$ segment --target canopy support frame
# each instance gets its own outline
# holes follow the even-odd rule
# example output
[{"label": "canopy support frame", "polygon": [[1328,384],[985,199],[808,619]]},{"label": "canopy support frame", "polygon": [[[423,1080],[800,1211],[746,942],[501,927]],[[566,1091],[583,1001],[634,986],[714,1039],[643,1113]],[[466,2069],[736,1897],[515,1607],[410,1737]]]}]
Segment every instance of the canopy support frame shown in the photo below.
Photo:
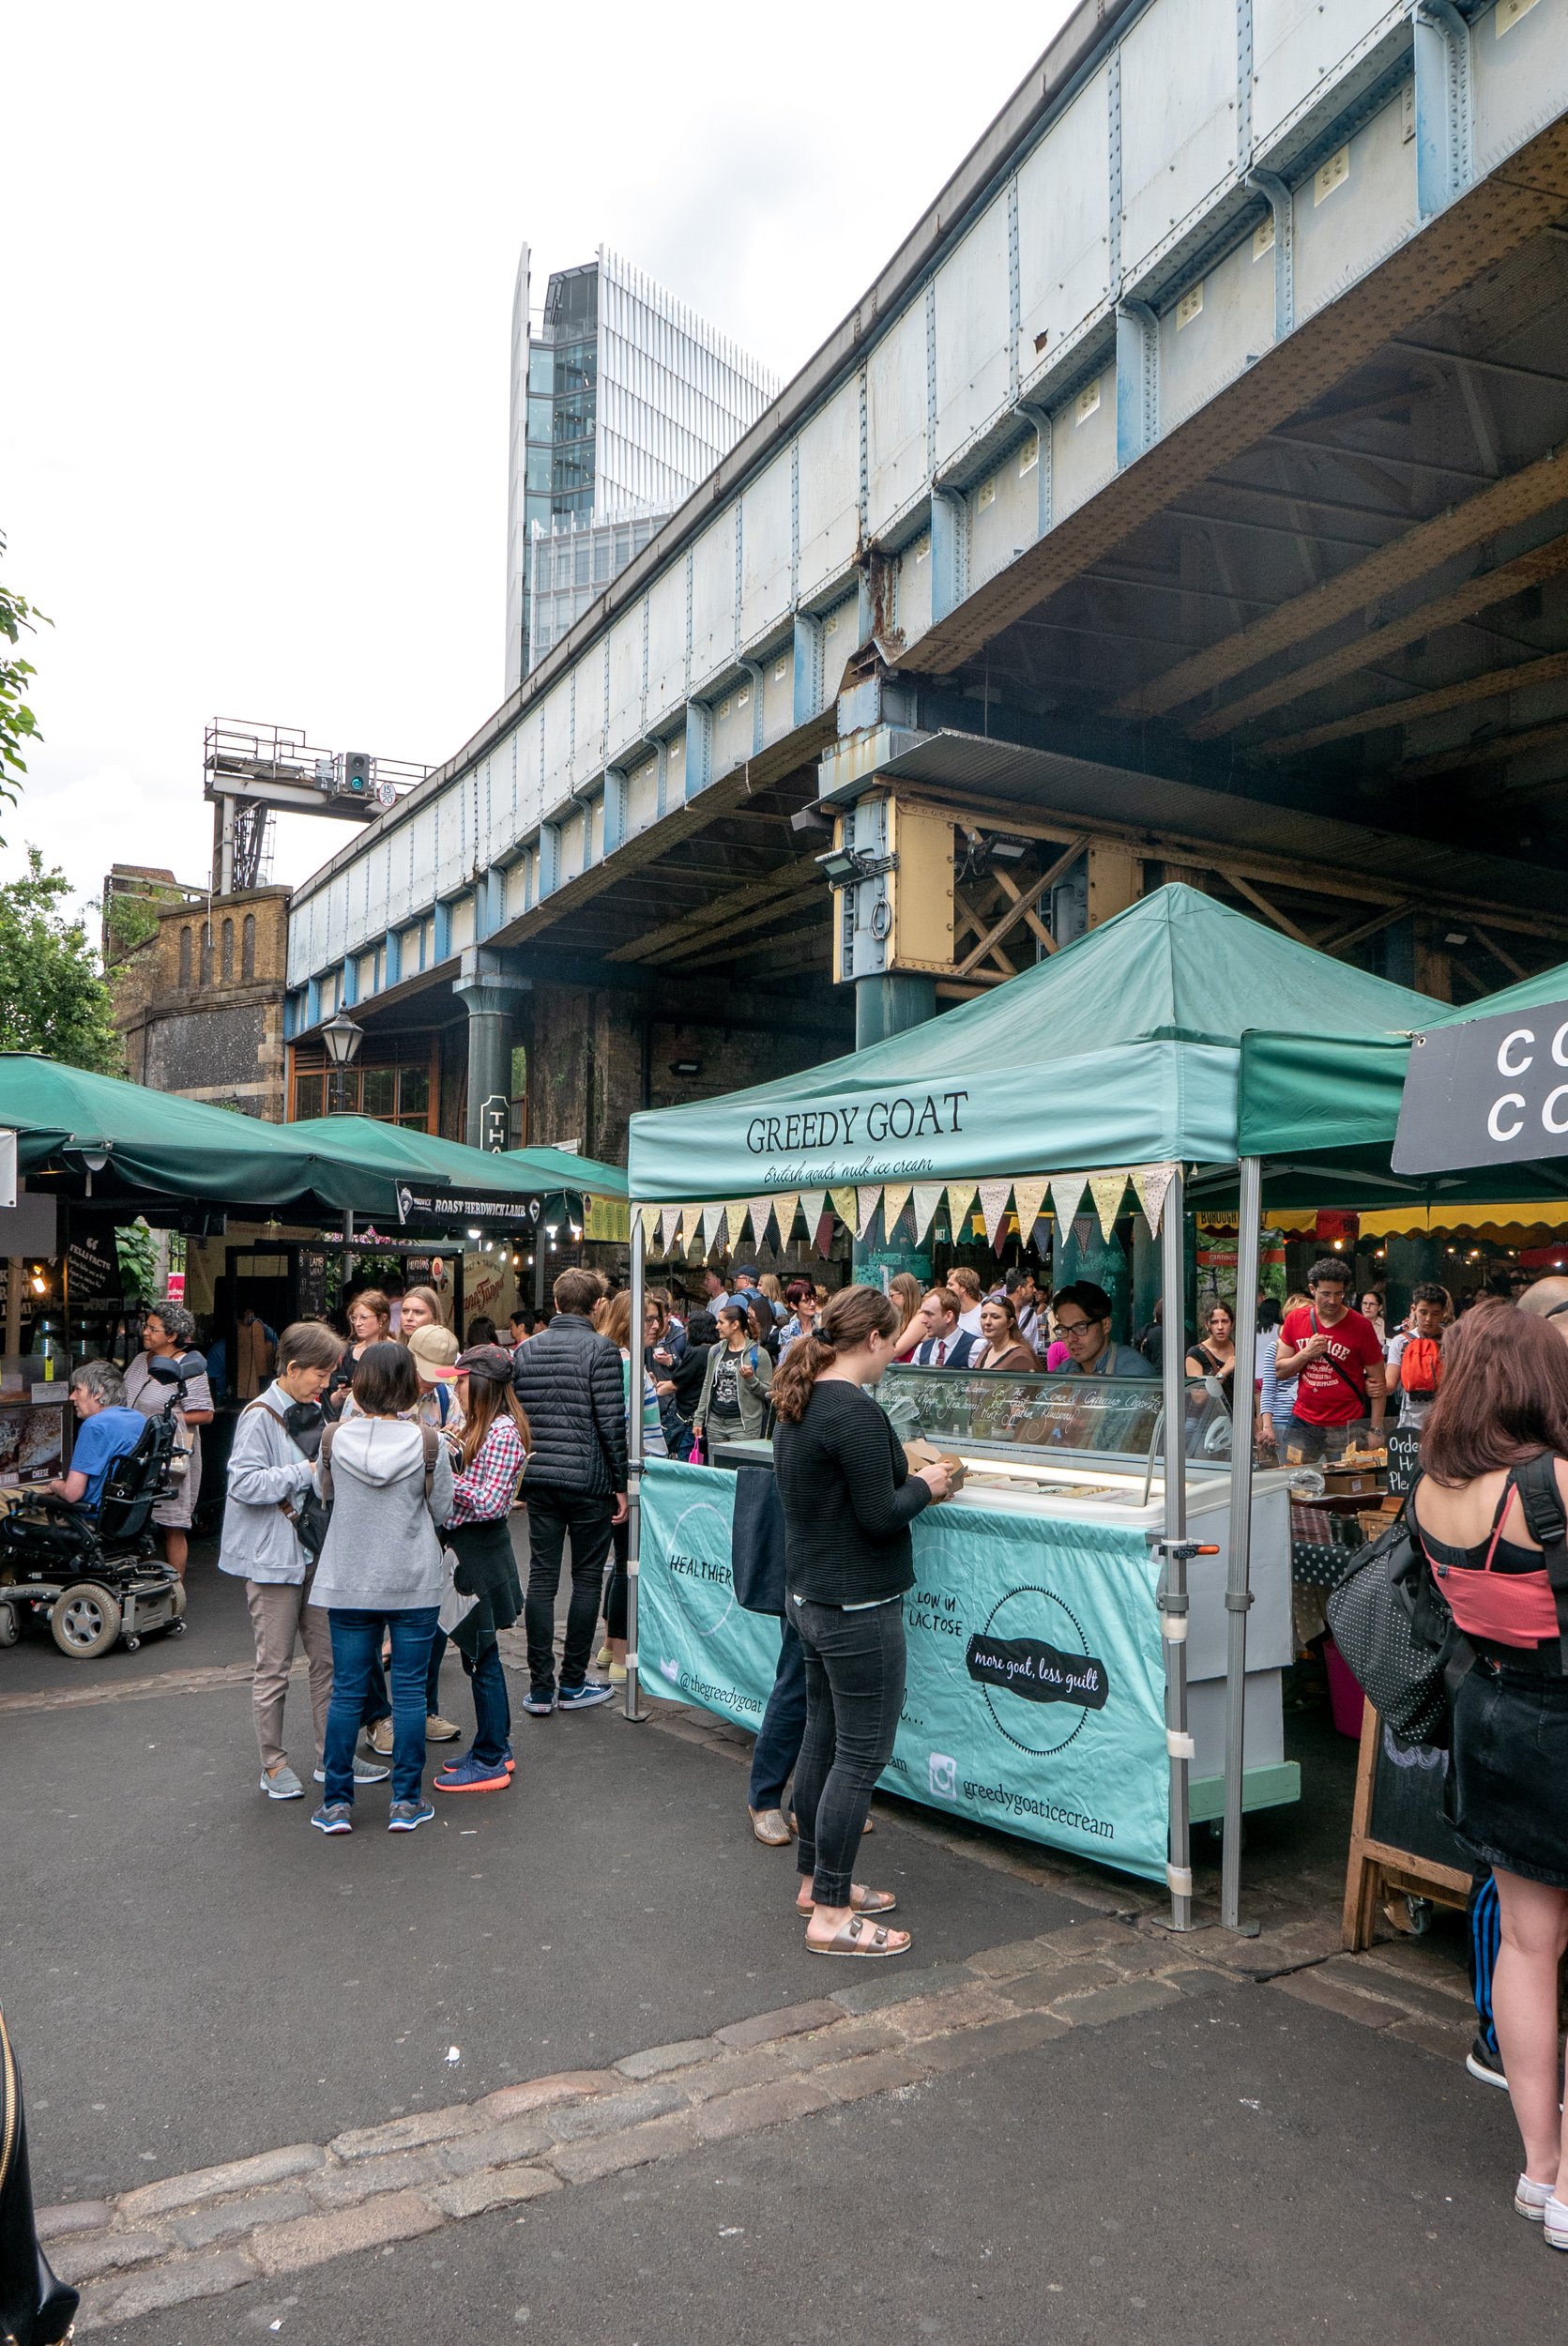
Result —
[{"label": "canopy support frame", "polygon": [[1164,1203],[1162,1230],[1162,1307],[1164,1539],[1158,1543],[1162,1555],[1160,1604],[1165,1685],[1165,1720],[1169,1775],[1169,1849],[1167,1874],[1171,1898],[1170,1929],[1182,1933],[1193,1929],[1187,1658],[1188,1603],[1185,1465],[1185,1224],[1184,1166],[1176,1165]]},{"label": "canopy support frame", "polygon": [[1254,1601],[1250,1575],[1257,1295],[1262,1214],[1262,1165],[1259,1157],[1239,1159],[1240,1200],[1234,1343],[1227,1574],[1225,1598],[1227,1638],[1225,1718],[1224,1805],[1220,1924],[1227,1930],[1241,1930],[1241,1865],[1243,1808],[1247,1615]]},{"label": "canopy support frame", "polygon": [[628,1481],[627,1641],[624,1717],[628,1723],[646,1723],[652,1714],[639,1704],[639,1641],[640,1485],[644,1469],[643,1449],[642,1332],[646,1281],[646,1230],[643,1215],[633,1208],[631,1214],[631,1303],[632,1356],[628,1385]]}]

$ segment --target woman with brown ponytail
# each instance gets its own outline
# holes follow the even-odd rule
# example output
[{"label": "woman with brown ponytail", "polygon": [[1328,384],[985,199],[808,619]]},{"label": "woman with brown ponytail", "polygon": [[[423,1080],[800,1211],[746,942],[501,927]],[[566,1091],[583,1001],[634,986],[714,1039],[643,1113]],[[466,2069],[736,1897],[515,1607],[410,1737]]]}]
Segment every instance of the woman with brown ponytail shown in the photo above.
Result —
[{"label": "woman with brown ponytail", "polygon": [[895,1432],[869,1392],[893,1358],[901,1314],[879,1289],[855,1285],[832,1295],[815,1330],[799,1337],[772,1379],[771,1394],[778,1419],[773,1463],[785,1521],[786,1608],[805,1653],[808,1722],[794,1777],[801,1912],[809,1952],[877,1958],[907,1952],[911,1934],[871,1920],[892,1910],[894,1897],[852,1882],[852,1866],[875,1786],[891,1756],[905,1686],[906,1653],[902,1595],[915,1581],[909,1525],[921,1508],[948,1493],[948,1470],[941,1462],[912,1472]]}]

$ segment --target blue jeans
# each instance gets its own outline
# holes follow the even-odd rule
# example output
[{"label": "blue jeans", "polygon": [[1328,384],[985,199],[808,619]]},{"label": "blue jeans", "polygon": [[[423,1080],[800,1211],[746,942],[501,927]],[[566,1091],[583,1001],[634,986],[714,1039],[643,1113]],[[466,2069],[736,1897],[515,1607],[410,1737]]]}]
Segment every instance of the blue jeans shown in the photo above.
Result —
[{"label": "blue jeans", "polygon": [[431,1643],[438,1622],[435,1606],[390,1611],[328,1607],[334,1674],[324,1756],[326,1803],[352,1804],[354,1795],[353,1760],[373,1665],[377,1663],[384,1633],[391,1641],[390,1688],[394,1731],[392,1799],[416,1801],[420,1796],[425,1753],[425,1690]]},{"label": "blue jeans", "polygon": [[460,1648],[463,1668],[469,1680],[476,1714],[476,1729],[472,1748],[474,1759],[494,1769],[500,1767],[510,1737],[510,1701],[498,1648],[493,1640],[476,1663]]},{"label": "blue jeans", "polygon": [[[392,1706],[388,1697],[386,1680],[380,1655],[376,1653],[369,1679],[363,1725],[367,1730],[380,1720],[391,1715]],[[448,1640],[446,1633],[437,1628],[432,1639],[426,1683],[426,1708],[428,1716],[439,1714],[439,1676]]]},{"label": "blue jeans", "polygon": [[782,1641],[774,1683],[758,1732],[751,1769],[749,1805],[758,1811],[781,1808],[784,1790],[799,1757],[805,1726],[807,1700],[805,1658],[799,1636],[786,1619],[781,1622]]}]

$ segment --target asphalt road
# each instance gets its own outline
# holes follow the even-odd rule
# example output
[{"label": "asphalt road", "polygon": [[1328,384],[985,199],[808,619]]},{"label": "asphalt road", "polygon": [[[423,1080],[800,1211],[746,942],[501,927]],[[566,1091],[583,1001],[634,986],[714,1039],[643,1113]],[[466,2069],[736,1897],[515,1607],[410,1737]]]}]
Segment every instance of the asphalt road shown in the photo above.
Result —
[{"label": "asphalt road", "polygon": [[1510,2210],[1515,2154],[1507,2102],[1456,2068],[1261,1987],[1240,1985],[875,2100],[456,2227],[104,2332],[118,2346],[232,2346],[274,2336],[287,2346],[382,2346],[390,2338],[495,2341],[520,2333],[534,2346],[837,2346],[849,2338],[919,2345],[1229,2346],[1231,2341],[1333,2339],[1337,2346],[1484,2346],[1555,2333],[1568,2303],[1568,2264]]},{"label": "asphalt road", "polygon": [[[742,1771],[653,1727],[629,1727],[614,1709],[514,1724],[518,1768],[510,1793],[440,1802],[437,1822],[404,1839],[386,1834],[387,1788],[361,1794],[356,1834],[328,1841],[308,1827],[309,1803],[273,1804],[261,1797],[246,1684],[0,1717],[6,1758],[6,1894],[0,1901],[0,1992],[24,2065],[39,2200],[84,2196],[482,2093],[517,2078],[611,2060],[824,1992],[821,1962],[804,1954],[791,1854],[762,1850],[749,1835]],[[1077,1919],[1080,1909],[888,1821],[866,1848],[878,1881],[897,1889],[923,1961],[941,1961]],[[187,1638],[126,1658],[154,1678],[196,1661],[204,1605]],[[297,1759],[310,1751],[304,1688],[288,1695]],[[460,1672],[449,1661],[443,1698],[460,1719],[470,1715]],[[69,1685],[95,1665],[58,1661]]]}]

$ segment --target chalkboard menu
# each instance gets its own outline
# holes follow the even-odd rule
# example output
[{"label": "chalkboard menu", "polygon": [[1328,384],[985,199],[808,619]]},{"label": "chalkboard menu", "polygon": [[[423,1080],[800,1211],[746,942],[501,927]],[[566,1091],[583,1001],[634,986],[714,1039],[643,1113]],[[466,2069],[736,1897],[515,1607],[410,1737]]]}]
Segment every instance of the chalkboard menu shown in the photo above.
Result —
[{"label": "chalkboard menu", "polygon": [[1391,1493],[1397,1495],[1407,1492],[1412,1487],[1420,1463],[1421,1438],[1419,1429],[1414,1427],[1395,1427],[1388,1434],[1388,1487]]},{"label": "chalkboard menu", "polygon": [[1469,1864],[1442,1811],[1449,1767],[1449,1753],[1427,1746],[1401,1747],[1386,1725],[1379,1721],[1373,1772],[1370,1833],[1373,1839],[1439,1865],[1468,1871]]}]

